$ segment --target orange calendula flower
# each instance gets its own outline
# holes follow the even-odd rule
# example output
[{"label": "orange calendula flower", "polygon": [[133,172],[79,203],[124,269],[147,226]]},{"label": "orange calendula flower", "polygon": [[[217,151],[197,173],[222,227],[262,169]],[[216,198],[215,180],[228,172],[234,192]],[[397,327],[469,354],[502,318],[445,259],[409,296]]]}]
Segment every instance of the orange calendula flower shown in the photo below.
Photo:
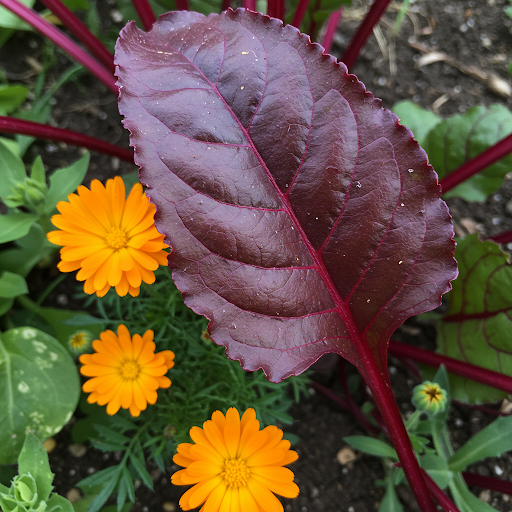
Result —
[{"label": "orange calendula flower", "polygon": [[48,232],[47,236],[50,242],[64,247],[60,250],[61,260],[58,265],[59,271],[68,272],[80,269],[77,275],[77,280],[84,281],[84,291],[89,294],[95,293],[100,297],[104,296],[111,287],[115,287],[117,293],[122,297],[128,293],[133,296],[139,295],[141,281],[150,284],[155,280],[154,271],[161,265],[167,264],[167,254],[163,249],[167,247],[163,242],[164,236],[157,231],[154,222],[155,207],[149,201],[140,184],[135,184],[126,199],[125,186],[120,176],[108,180],[105,187],[99,180],[92,180],[89,190],[86,186],[79,186],[76,194],[72,193],[68,197],[69,202],[61,201],[56,206],[60,213],[52,217],[52,223],[60,230]]},{"label": "orange calendula flower", "polygon": [[290,442],[282,439],[283,431],[275,426],[268,426],[261,431],[254,409],[247,409],[241,419],[238,411],[234,408],[230,408],[225,416],[219,411],[213,412],[212,419],[203,423],[203,428],[193,427],[190,431],[190,435],[195,444],[185,443],[180,444],[173,459],[175,463],[186,468],[176,472],[172,477],[172,483],[178,485],[196,484],[184,493],[179,503],[183,510],[190,510],[204,504],[199,512],[283,512],[283,506],[274,494],[289,498],[295,498],[299,492],[298,486],[293,482],[294,474],[290,469],[282,467],[298,459],[298,454],[290,449]]},{"label": "orange calendula flower", "polygon": [[100,340],[93,340],[94,354],[82,354],[79,359],[83,365],[79,371],[84,375],[92,378],[86,381],[83,386],[83,391],[89,393],[88,402],[103,405],[107,404],[107,414],[114,415],[120,408],[129,409],[132,416],[137,417],[141,411],[146,409],[147,403],[154,404],[157,399],[157,388],[170,388],[171,380],[165,376],[169,369],[174,366],[174,353],[169,349],[155,354],[154,334],[152,330],[146,331],[142,337],[136,333],[132,338],[126,326],[122,324],[118,326],[117,335],[111,329],[100,333]]}]

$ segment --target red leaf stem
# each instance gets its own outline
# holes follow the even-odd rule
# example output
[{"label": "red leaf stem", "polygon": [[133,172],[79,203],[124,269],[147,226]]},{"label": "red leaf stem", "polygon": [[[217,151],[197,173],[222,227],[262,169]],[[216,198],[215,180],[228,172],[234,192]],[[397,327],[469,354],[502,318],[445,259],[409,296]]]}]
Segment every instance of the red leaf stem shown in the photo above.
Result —
[{"label": "red leaf stem", "polygon": [[284,4],[284,0],[268,0],[267,7],[267,15],[282,20],[284,19],[284,12],[285,8]]},{"label": "red leaf stem", "polygon": [[469,363],[460,361],[446,356],[440,355],[424,349],[393,340],[389,342],[389,353],[396,356],[404,356],[425,364],[436,367],[442,364],[446,366],[447,370],[461,376],[504,391],[508,393],[512,393],[512,377],[507,376]]},{"label": "red leaf stem", "polygon": [[221,10],[224,11],[231,7],[231,0],[223,0],[222,2],[222,6]]},{"label": "red leaf stem", "polygon": [[152,27],[156,20],[155,14],[148,0],[132,0],[132,3],[136,10],[145,30],[147,31],[151,30]]},{"label": "red leaf stem", "polygon": [[113,74],[95,59],[88,54],[81,48],[70,38],[65,34],[43,18],[35,11],[25,6],[17,0],[0,0],[0,4],[11,11],[24,21],[32,26],[46,37],[66,51],[72,57],[85,67],[116,94],[118,91]]},{"label": "red leaf stem", "polygon": [[509,230],[509,231],[498,234],[487,238],[487,240],[491,240],[498,244],[504,244],[512,242],[512,230]]},{"label": "red leaf stem", "polygon": [[343,408],[350,412],[352,412],[350,407],[347,401],[338,395],[328,388],[317,382],[313,381],[312,384],[313,388]]},{"label": "red leaf stem", "polygon": [[422,468],[421,470],[429,488],[432,495],[439,505],[443,508],[445,512],[460,512],[459,508],[455,504],[439,487],[426,471]]},{"label": "red leaf stem", "polygon": [[311,13],[310,14],[310,25],[309,29],[307,33],[313,38],[316,34],[316,23],[314,20],[314,14],[320,9],[321,1],[322,0],[315,0],[315,4],[313,9]]},{"label": "red leaf stem", "polygon": [[189,0],[176,0],[176,4],[177,10],[187,11],[189,10],[188,1]]},{"label": "red leaf stem", "polygon": [[504,157],[512,152],[512,133],[472,159],[466,162],[440,181],[443,193],[447,192],[470,177]]},{"label": "red leaf stem", "polygon": [[[437,502],[443,509],[446,512],[460,512],[460,511],[450,498],[444,493],[426,471],[422,467],[421,470],[423,476],[426,481],[432,495]],[[399,462],[394,464],[395,467],[403,468],[403,465]]]},{"label": "red leaf stem", "polygon": [[494,409],[490,407],[482,405],[470,404],[458,401],[459,400],[451,400],[459,405],[473,410],[477,410],[489,415],[497,417],[500,416],[510,416],[512,413],[500,411],[499,409]]},{"label": "red leaf stem", "polygon": [[325,49],[325,53],[330,53],[331,51],[333,41],[338,25],[343,13],[343,6],[340,9],[330,14],[327,24],[326,31],[323,40],[321,44]]},{"label": "red leaf stem", "polygon": [[347,326],[361,358],[368,375],[366,379],[387,428],[392,443],[403,466],[405,475],[422,512],[435,512],[436,508],[431,497],[407,432],[399,410],[386,376],[379,370],[367,344],[362,339],[360,335],[352,327],[352,322],[348,321]]},{"label": "red leaf stem", "polygon": [[85,24],[80,21],[60,0],[40,0],[70,31],[78,40],[82,42],[89,51],[102,63],[105,68],[113,73],[115,69],[113,62],[113,56],[94,34],[92,34]]},{"label": "red leaf stem", "polygon": [[243,7],[252,11],[256,11],[256,0],[242,0],[242,5]]},{"label": "red leaf stem", "polygon": [[361,23],[357,31],[349,45],[342,56],[341,61],[350,69],[354,64],[361,50],[365,44],[374,27],[378,22],[391,0],[375,0],[365,18]]},{"label": "red leaf stem", "polygon": [[473,486],[479,487],[512,495],[512,482],[507,481],[492,477],[484,476],[469,472],[463,471],[462,475],[467,484]]},{"label": "red leaf stem", "polygon": [[7,133],[26,135],[59,142],[63,142],[82,147],[95,151],[117,157],[124,161],[133,162],[133,155],[132,151],[120,147],[86,135],[76,132],[29,121],[19,119],[5,116],[0,116],[0,132]]},{"label": "red leaf stem", "polygon": [[295,27],[300,29],[300,25],[301,25],[310,2],[310,0],[300,0],[296,10],[295,11],[292,21],[291,25]]}]

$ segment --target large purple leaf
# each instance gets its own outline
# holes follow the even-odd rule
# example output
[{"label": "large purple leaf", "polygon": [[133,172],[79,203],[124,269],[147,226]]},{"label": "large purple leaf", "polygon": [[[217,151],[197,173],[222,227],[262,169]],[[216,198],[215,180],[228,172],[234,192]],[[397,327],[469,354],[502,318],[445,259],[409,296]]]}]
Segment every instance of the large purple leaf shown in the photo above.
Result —
[{"label": "large purple leaf", "polygon": [[209,328],[214,342],[226,346],[228,357],[240,360],[246,370],[262,368],[272,382],[303,371],[326,352],[337,352],[356,365],[367,378],[368,359],[373,357],[381,374],[386,377],[386,350],[390,334],[410,316],[436,307],[456,275],[451,221],[433,170],[412,135],[358,80],[306,36],[274,19],[242,9],[208,17],[192,12],[165,13],[147,34],[130,22],[120,35],[115,56],[120,88],[120,110],[130,134],[142,182],[148,186],[148,195],[157,207],[156,224],[173,248],[170,260],[173,277],[188,306],[211,320]]}]

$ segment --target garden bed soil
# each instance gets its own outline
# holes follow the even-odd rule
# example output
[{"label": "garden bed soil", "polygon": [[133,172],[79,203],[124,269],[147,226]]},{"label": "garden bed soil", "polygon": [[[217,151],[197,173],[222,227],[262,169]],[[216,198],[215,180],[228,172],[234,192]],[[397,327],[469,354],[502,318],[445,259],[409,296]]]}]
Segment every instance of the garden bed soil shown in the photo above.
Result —
[{"label": "garden bed soil", "polygon": [[[505,0],[418,0],[413,2],[397,36],[391,41],[388,28],[395,16],[396,7],[392,6],[379,26],[386,45],[380,47],[373,35],[352,70],[388,109],[398,100],[411,99],[423,107],[434,108],[442,117],[461,112],[474,105],[499,103],[511,109],[512,99],[496,95],[485,83],[441,61],[419,68],[415,64],[423,53],[418,47],[444,52],[463,64],[493,73],[511,83],[507,68],[512,59],[511,21],[504,12]],[[365,433],[355,418],[311,387],[309,396],[293,407],[291,413],[296,420],[286,431],[297,435],[300,439],[295,448],[301,457],[292,467],[301,491],[298,499],[284,500],[286,512],[373,512],[378,510],[384,489],[375,485],[375,480],[383,478],[384,472],[380,459],[359,454],[351,462],[341,463],[336,456],[346,445],[342,437]],[[115,96],[93,78],[84,75],[78,83],[70,82],[56,93],[51,122],[61,127],[89,134],[116,144],[127,146],[128,135],[121,125]],[[72,499],[80,495],[76,485],[81,479],[113,463],[116,454],[104,454],[90,447],[73,445],[69,425],[55,437],[57,446],[49,455],[57,492]],[[458,235],[476,231],[485,237],[512,228],[512,173],[498,191],[481,204],[452,199],[448,201]],[[10,81],[33,82],[42,50],[41,38],[32,34],[16,34],[0,52],[1,67]],[[152,467],[155,492],[139,485],[132,512],[155,512],[179,510],[178,502],[183,489],[170,484],[168,475]],[[454,405],[450,417],[450,434],[456,447],[494,418],[471,408]],[[80,155],[81,150],[70,146],[40,141],[31,148],[32,155],[40,154],[49,169],[67,165]],[[102,180],[134,170],[134,166],[107,156],[93,153],[86,182],[93,178]],[[360,21],[367,4],[354,1],[353,8],[345,10],[332,52],[339,57]],[[391,359],[391,375],[398,404],[404,413],[411,410],[410,397],[412,387],[417,383],[396,360]],[[410,320],[397,334],[403,341],[435,348],[435,330]],[[83,307],[73,296],[77,283],[70,275],[46,299],[45,306]],[[478,473],[510,480],[512,476],[512,458],[507,455],[497,459],[489,459],[470,468]],[[53,268],[35,270],[29,278],[31,291],[37,295],[59,272]],[[511,511],[510,496],[474,488],[476,494],[502,512]],[[316,373],[311,376],[340,393],[335,366],[327,364],[328,373]],[[399,492],[406,511],[418,511],[410,490],[402,486]],[[113,26],[114,7],[108,1],[102,4],[103,24]],[[69,65],[69,59],[57,51],[60,70]],[[176,469],[169,460],[168,474]],[[390,66],[389,54],[396,67]]]}]

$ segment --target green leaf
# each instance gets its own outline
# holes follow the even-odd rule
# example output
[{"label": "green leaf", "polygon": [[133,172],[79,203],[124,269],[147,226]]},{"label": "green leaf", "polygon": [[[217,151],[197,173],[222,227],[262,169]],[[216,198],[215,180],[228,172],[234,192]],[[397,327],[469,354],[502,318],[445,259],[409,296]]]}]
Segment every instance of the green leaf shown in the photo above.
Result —
[{"label": "green leaf", "polygon": [[0,298],[13,298],[28,293],[28,289],[27,284],[24,278],[17,274],[10,272],[6,271],[1,274],[0,279]]},{"label": "green leaf", "polygon": [[[16,183],[23,180],[27,177],[26,173],[25,166],[20,156],[12,152],[7,146],[0,142],[0,168],[2,171],[2,179],[0,179],[0,196],[9,208],[11,205],[6,198],[11,192],[11,190]],[[1,228],[0,233],[2,233]]]},{"label": "green leaf", "polygon": [[45,202],[45,213],[50,214],[55,210],[56,204],[60,201],[67,200],[69,194],[76,191],[77,187],[82,183],[88,168],[90,158],[90,154],[87,152],[78,160],[71,165],[65,168],[59,169],[53,172],[49,179],[50,183],[50,187]]},{"label": "green leaf", "polygon": [[14,299],[2,298],[0,298],[0,316],[4,315],[7,312],[11,309],[14,303]]},{"label": "green leaf", "polygon": [[0,243],[4,243],[24,237],[29,231],[33,223],[37,221],[38,217],[37,215],[19,212],[21,213],[15,213],[0,215]]},{"label": "green leaf", "polygon": [[[104,323],[100,322],[90,323],[90,315],[81,311],[77,311],[65,310],[57,308],[46,308],[38,307],[34,312],[38,314],[43,320],[53,328],[54,335],[61,344],[68,349],[69,338],[78,331],[82,329],[89,331],[97,338],[100,332],[104,329]],[[79,323],[82,317],[84,323]],[[68,320],[73,320],[69,324]]]},{"label": "green leaf", "polygon": [[[462,115],[455,115],[434,126],[428,134],[424,142],[424,146],[430,161],[440,178],[445,177],[461,165],[490,147],[503,138],[512,133],[512,113],[505,107],[501,105],[493,105],[488,108],[481,106],[471,108]],[[501,186],[503,178],[512,166],[512,154],[493,164],[447,193],[444,197],[461,197],[469,201],[478,201],[482,202],[493,192]]]},{"label": "green leaf", "polygon": [[[49,102],[45,104],[38,103],[34,105],[32,109],[27,111],[23,110],[18,112],[16,117],[24,120],[36,122],[44,124],[48,121],[51,113],[51,105]],[[36,140],[35,137],[24,135],[20,135],[16,134],[15,138],[20,148],[20,154],[24,155],[29,146]]]},{"label": "green leaf", "polygon": [[455,503],[461,512],[497,512],[494,508],[479,499],[470,492],[467,486],[460,476],[455,475],[453,481],[449,486],[453,496]]},{"label": "green leaf", "polygon": [[4,137],[0,137],[0,144],[7,148],[10,152],[17,156],[21,156],[20,152],[20,148],[18,144],[15,140],[11,139],[8,139]]},{"label": "green leaf", "polygon": [[28,433],[18,459],[18,470],[20,475],[30,473],[35,480],[39,499],[43,501],[47,500],[53,488],[52,484],[54,476],[50,469],[48,455],[41,442],[34,434]]},{"label": "green leaf", "polygon": [[120,473],[119,466],[116,466],[117,471],[110,480],[107,481],[104,486],[101,490],[95,497],[89,505],[88,512],[98,512],[106,502],[113,492],[117,485]]},{"label": "green leaf", "polygon": [[130,501],[135,502],[135,490],[133,480],[126,466],[124,466],[123,469],[123,480],[124,480],[127,487],[128,495]]},{"label": "green leaf", "polygon": [[102,485],[112,480],[117,480],[121,470],[119,465],[115,465],[117,466],[112,466],[99,471],[81,480],[77,485],[87,493],[90,488],[97,486]]},{"label": "green leaf", "polygon": [[453,472],[449,470],[447,462],[445,458],[434,454],[428,454],[419,457],[420,466],[426,470],[431,477],[441,489],[446,488],[453,478]]},{"label": "green leaf", "polygon": [[90,3],[86,0],[62,0],[62,3],[72,11],[89,9],[90,7]]},{"label": "green leaf", "polygon": [[85,497],[72,504],[74,511],[75,512],[87,512],[89,505],[93,500],[95,496],[93,495],[88,495],[90,496],[85,496]]},{"label": "green leaf", "polygon": [[55,251],[56,248],[48,247],[45,234],[42,228],[38,223],[34,223],[30,228],[28,234],[14,241],[14,247],[0,251],[0,268],[20,275],[26,277],[30,271],[39,261]]},{"label": "green leaf", "polygon": [[36,180],[45,185],[46,185],[46,173],[44,165],[41,156],[37,156],[32,166],[31,171],[30,177],[35,180]]},{"label": "green leaf", "polygon": [[60,430],[70,419],[76,407],[80,390],[80,384],[76,366],[68,353],[56,339],[34,328],[16,328],[0,334],[0,402],[2,406],[2,413],[0,417],[0,463],[15,463],[26,437],[26,432],[31,431],[41,439],[46,439]]},{"label": "green leaf", "polygon": [[391,481],[386,487],[386,491],[384,496],[381,502],[378,512],[403,512],[403,508],[400,502],[396,493],[395,487]]},{"label": "green leaf", "polygon": [[343,438],[344,441],[354,448],[368,454],[380,457],[387,457],[398,460],[397,452],[390,446],[384,442],[377,439],[365,436],[349,436]]},{"label": "green leaf", "polygon": [[5,116],[9,114],[18,108],[25,100],[29,92],[28,88],[20,85],[2,85],[0,88],[0,115]]},{"label": "green leaf", "polygon": [[132,503],[126,503],[121,507],[120,511],[119,508],[115,505],[110,505],[102,508],[100,512],[129,512],[133,505]]},{"label": "green leaf", "polygon": [[[497,245],[491,242],[480,242],[475,234],[459,241],[455,254],[459,267],[459,278],[452,283],[453,288],[446,296],[449,306],[442,320],[438,322],[438,353],[508,375],[512,377],[512,349],[509,341],[512,337],[512,322],[510,318],[512,311],[512,267],[507,264],[508,256],[503,253]],[[507,395],[503,392],[464,378],[450,375],[451,398],[472,404],[495,401]]]},{"label": "green leaf", "polygon": [[123,445],[130,442],[130,438],[111,429],[106,426],[100,424],[96,424],[95,427],[98,433],[103,436],[106,440]]},{"label": "green leaf", "polygon": [[[30,26],[20,20],[20,18],[4,7],[0,7],[0,27],[9,28],[19,30],[33,30]],[[29,7],[33,7],[35,0],[20,0],[21,3]]]},{"label": "green leaf", "polygon": [[63,497],[55,493],[54,493],[48,501],[48,507],[45,512],[74,512],[74,508],[70,501]]},{"label": "green leaf", "polygon": [[400,118],[400,123],[408,127],[413,133],[415,138],[422,147],[427,135],[430,130],[441,121],[441,118],[431,111],[420,107],[415,103],[409,100],[405,100],[397,103],[392,107],[392,111]]},{"label": "green leaf", "polygon": [[149,473],[146,468],[144,462],[137,456],[132,452],[130,455],[130,460],[134,467],[137,472],[144,483],[148,488],[153,489],[153,483]]},{"label": "green leaf", "polygon": [[477,461],[488,457],[499,456],[504,452],[512,450],[512,416],[504,417],[503,416],[498,418],[471,438],[459,449],[455,453],[448,461],[449,467],[452,471],[457,472],[463,471],[469,465]]}]

